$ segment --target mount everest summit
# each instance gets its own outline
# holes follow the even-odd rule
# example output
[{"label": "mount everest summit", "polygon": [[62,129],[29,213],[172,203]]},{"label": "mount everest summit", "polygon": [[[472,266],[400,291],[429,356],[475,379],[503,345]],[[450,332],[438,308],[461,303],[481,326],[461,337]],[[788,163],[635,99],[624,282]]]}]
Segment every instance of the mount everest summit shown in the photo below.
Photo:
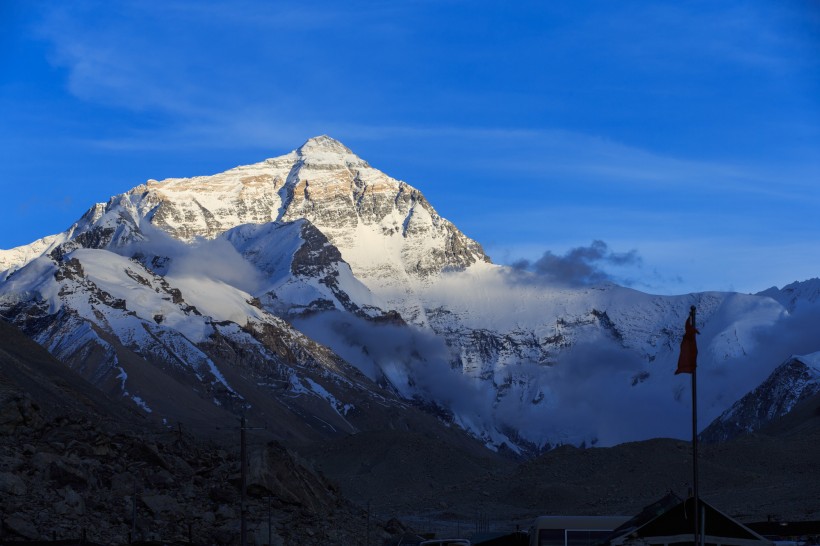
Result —
[{"label": "mount everest summit", "polygon": [[527,454],[559,444],[604,445],[661,436],[687,437],[689,429],[689,377],[673,376],[683,324],[691,304],[697,306],[699,325],[699,409],[703,424],[745,413],[729,408],[754,389],[784,392],[776,378],[786,375],[791,383],[816,381],[811,374],[785,374],[775,369],[794,356],[820,352],[820,340],[810,329],[819,307],[815,280],[753,295],[714,292],[658,297],[611,284],[577,287],[553,285],[532,274],[492,263],[479,244],[437,213],[420,191],[377,170],[336,140],[322,135],[287,154],[211,176],[150,181],[92,207],[67,231],[0,254],[0,314],[105,393],[156,419],[206,427],[246,413],[268,423],[282,439],[307,441],[381,427],[462,429],[491,448]]}]

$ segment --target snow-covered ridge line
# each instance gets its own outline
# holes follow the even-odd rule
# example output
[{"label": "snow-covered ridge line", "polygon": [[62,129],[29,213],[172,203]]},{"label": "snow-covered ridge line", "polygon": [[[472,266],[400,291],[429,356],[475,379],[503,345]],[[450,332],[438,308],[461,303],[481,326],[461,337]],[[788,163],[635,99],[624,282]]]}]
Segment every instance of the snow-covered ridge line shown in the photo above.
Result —
[{"label": "snow-covered ridge line", "polygon": [[48,252],[66,240],[68,234],[62,233],[48,236],[37,240],[27,245],[20,246],[7,250],[0,250],[0,280],[6,278],[9,274],[42,255]]},{"label": "snow-covered ridge line", "polygon": [[781,364],[758,386],[733,404],[708,426],[701,435],[704,440],[713,442],[724,441],[739,434],[758,431],[777,419],[789,413],[798,403],[820,392],[820,351],[806,355],[794,355]]}]

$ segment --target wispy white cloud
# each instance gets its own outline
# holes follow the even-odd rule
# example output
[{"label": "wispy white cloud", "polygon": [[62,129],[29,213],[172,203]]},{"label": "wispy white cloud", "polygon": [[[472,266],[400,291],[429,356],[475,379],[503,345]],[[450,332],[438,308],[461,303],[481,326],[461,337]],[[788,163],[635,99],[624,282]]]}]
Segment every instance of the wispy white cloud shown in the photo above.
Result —
[{"label": "wispy white cloud", "polygon": [[159,135],[149,132],[93,141],[96,145],[117,149],[222,148],[282,146],[282,154],[312,135],[327,134],[343,139],[350,138],[357,141],[392,141],[396,149],[403,149],[409,141],[426,141],[428,147],[436,147],[442,153],[418,158],[419,161],[447,163],[448,167],[466,172],[481,171],[502,176],[526,177],[536,183],[585,180],[591,187],[616,184],[622,188],[671,191],[704,192],[708,195],[718,193],[739,195],[750,194],[779,200],[820,203],[820,194],[812,189],[820,174],[820,164],[768,165],[761,163],[737,163],[684,159],[657,153],[596,136],[566,130],[477,127],[368,125],[353,122],[324,122],[308,119],[280,119],[273,112],[246,110],[242,112],[212,112],[212,116],[181,123]]},{"label": "wispy white cloud", "polygon": [[[148,130],[141,128],[126,129],[116,138],[106,137],[97,144],[114,149],[136,149],[269,147],[322,133],[358,140],[390,139],[398,143],[429,138],[442,144],[442,159],[471,169],[545,178],[586,177],[588,181],[617,181],[630,187],[689,186],[708,191],[756,192],[786,199],[793,184],[801,184],[800,173],[776,173],[782,183],[772,184],[773,172],[763,166],[677,157],[621,142],[602,135],[552,127],[520,127],[492,124],[471,126],[446,120],[408,125],[381,119],[366,119],[362,104],[351,110],[349,105],[329,106],[341,89],[332,87],[338,69],[321,62],[322,48],[310,45],[346,28],[356,28],[358,34],[403,34],[413,27],[399,23],[413,14],[413,4],[393,3],[382,6],[341,6],[326,3],[280,4],[175,1],[162,3],[122,2],[116,10],[91,1],[49,8],[39,32],[53,44],[54,61],[67,69],[69,90],[80,98],[167,119]],[[565,31],[593,37],[602,32],[606,36],[635,35],[633,40],[617,40],[618,54],[641,57],[641,63],[669,62],[664,49],[698,51],[700,55],[731,57],[737,47],[747,55],[781,54],[780,42],[789,34],[760,29],[760,12],[731,5],[720,8],[729,16],[704,18],[702,13],[679,6],[651,6],[594,11],[570,30],[554,32],[559,49],[574,41]],[[331,86],[325,93],[307,92],[313,77]],[[466,147],[483,147],[479,154],[458,154]],[[661,32],[672,32],[682,44],[657,36]],[[307,36],[293,42],[293,34]],[[214,37],[225,43],[214,47]]]},{"label": "wispy white cloud", "polygon": [[68,71],[68,89],[79,98],[137,111],[154,110],[161,113],[193,119],[219,118],[221,113],[251,105],[251,110],[264,109],[268,112],[304,111],[310,100],[299,100],[305,86],[328,70],[336,72],[332,63],[322,64],[320,56],[333,57],[336,53],[325,46],[351,28],[371,41],[379,41],[379,35],[394,40],[403,34],[400,14],[409,11],[399,6],[347,6],[322,2],[312,4],[241,2],[121,2],[115,6],[107,3],[87,1],[49,6],[38,29],[38,35],[53,45],[52,61]]}]

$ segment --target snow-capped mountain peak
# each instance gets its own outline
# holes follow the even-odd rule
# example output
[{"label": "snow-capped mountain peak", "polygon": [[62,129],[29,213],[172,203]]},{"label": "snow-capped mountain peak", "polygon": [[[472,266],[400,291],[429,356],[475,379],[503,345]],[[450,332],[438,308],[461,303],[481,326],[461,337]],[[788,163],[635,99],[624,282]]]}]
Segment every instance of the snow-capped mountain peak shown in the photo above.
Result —
[{"label": "snow-capped mountain peak", "polygon": [[[370,167],[367,162],[360,158],[342,143],[326,135],[309,138],[305,143],[293,152],[298,157],[298,162],[295,166],[296,170],[304,168],[311,170],[349,170],[366,169]],[[329,181],[328,177],[323,177],[325,183]],[[274,162],[278,159],[274,158]]]},{"label": "snow-capped mountain peak", "polygon": [[298,156],[305,159],[323,158],[340,158],[345,161],[363,162],[358,156],[357,156],[346,146],[339,141],[326,135],[322,135],[315,137],[309,138],[304,144],[295,150]]},{"label": "snow-capped mountain peak", "polygon": [[[163,362],[189,371],[188,381],[210,380],[201,394],[222,404],[242,404],[254,389],[241,387],[244,376],[236,371],[239,362],[252,362],[256,381],[290,397],[325,377],[340,387],[330,398],[331,384],[312,387],[313,394],[330,401],[335,427],[347,419],[345,395],[360,405],[374,398],[353,393],[343,386],[351,382],[366,390],[377,384],[436,410],[493,447],[524,451],[565,442],[610,444],[652,436],[677,434],[666,417],[687,400],[684,384],[672,374],[685,316],[691,304],[698,306],[700,335],[703,415],[716,416],[767,377],[774,365],[751,356],[767,340],[763,334],[817,305],[816,281],[755,295],[711,292],[673,297],[653,296],[613,285],[579,288],[559,287],[491,263],[479,244],[439,215],[419,190],[374,168],[338,141],[322,134],[283,155],[213,175],[150,181],[94,206],[64,233],[0,254],[0,312],[65,361],[79,366],[92,351],[97,356],[95,373],[122,391],[125,374],[137,390],[136,369],[117,364],[108,357]],[[299,379],[309,367],[316,372],[312,379]],[[678,429],[688,431],[684,417]]]}]

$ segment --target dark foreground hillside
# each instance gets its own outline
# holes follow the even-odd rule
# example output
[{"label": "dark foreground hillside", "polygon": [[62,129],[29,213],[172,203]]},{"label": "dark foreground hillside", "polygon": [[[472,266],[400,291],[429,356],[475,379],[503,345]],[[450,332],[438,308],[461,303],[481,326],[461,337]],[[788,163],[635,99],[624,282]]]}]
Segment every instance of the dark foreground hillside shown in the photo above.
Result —
[{"label": "dark foreground hillside", "polygon": [[[236,429],[224,431],[221,438],[198,439],[182,428],[159,427],[99,392],[14,328],[0,321],[0,528],[0,540],[68,539],[85,535],[91,542],[125,544],[132,540],[189,541],[211,544],[238,544],[240,521],[240,469],[238,421]],[[302,464],[290,451],[258,434],[248,442],[247,534],[251,543],[267,543],[269,521],[273,544],[338,544],[355,542],[366,524],[364,513],[343,498],[334,485]]]},{"label": "dark foreground hillside", "polygon": [[[398,440],[392,432],[381,436],[350,437],[313,453],[318,467],[340,484],[342,492],[360,503],[378,499],[386,513],[425,514],[431,518],[450,517],[469,521],[477,513],[503,521],[523,521],[540,514],[632,515],[670,491],[685,496],[692,483],[691,443],[663,438],[605,448],[579,449],[565,445],[522,464],[499,464],[499,459],[452,453],[446,456],[448,446],[410,437]],[[795,408],[791,413],[759,434],[741,436],[723,444],[700,444],[700,496],[724,512],[745,521],[760,521],[772,516],[786,520],[820,520],[820,397],[814,397]]]},{"label": "dark foreground hillside", "polygon": [[[25,424],[10,432],[8,420],[4,424],[4,438],[10,441],[0,448],[0,508],[5,536],[33,539],[80,537],[85,530],[90,541],[126,544],[132,531],[137,539],[229,544],[238,542],[240,499],[240,468],[237,450],[195,441],[189,435],[170,432],[111,432],[81,418],[60,418],[50,421]],[[254,447],[249,453],[248,506],[248,528],[256,543],[267,542],[268,501],[270,496],[273,533],[285,544],[341,543],[360,532],[361,511],[344,501],[332,484],[300,465],[284,447],[272,443]],[[27,410],[26,417],[36,415]],[[133,504],[136,494],[136,515]]]},{"label": "dark foreground hillside", "polygon": [[[564,446],[525,463],[487,452],[457,432],[414,433],[401,428],[366,432],[300,448],[299,455],[266,437],[265,431],[248,432],[247,523],[249,543],[267,543],[270,524],[272,544],[365,544],[369,527],[371,545],[404,531],[400,523],[387,521],[394,516],[420,531],[435,520],[522,522],[538,514],[632,514],[671,490],[683,496],[691,482],[691,454],[689,443],[662,439],[584,450]],[[181,427],[162,426],[100,392],[14,328],[0,322],[0,539],[64,539],[86,535],[90,542],[125,544],[131,539],[228,544],[239,543],[241,482],[238,426],[202,438]],[[747,522],[774,516],[790,520],[820,519],[820,467],[817,463],[820,443],[820,397],[800,403],[789,415],[754,436],[740,437],[723,444],[702,446],[702,497],[720,509]]]}]

